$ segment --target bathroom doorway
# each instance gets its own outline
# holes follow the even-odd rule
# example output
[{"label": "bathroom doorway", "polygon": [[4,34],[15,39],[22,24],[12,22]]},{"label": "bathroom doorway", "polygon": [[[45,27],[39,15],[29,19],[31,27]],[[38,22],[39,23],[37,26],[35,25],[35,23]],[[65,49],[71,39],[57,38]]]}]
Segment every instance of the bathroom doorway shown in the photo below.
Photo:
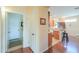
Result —
[{"label": "bathroom doorway", "polygon": [[6,17],[6,49],[7,51],[5,52],[11,52],[16,50],[19,49],[22,51],[23,43],[23,15],[18,13],[7,12]]}]

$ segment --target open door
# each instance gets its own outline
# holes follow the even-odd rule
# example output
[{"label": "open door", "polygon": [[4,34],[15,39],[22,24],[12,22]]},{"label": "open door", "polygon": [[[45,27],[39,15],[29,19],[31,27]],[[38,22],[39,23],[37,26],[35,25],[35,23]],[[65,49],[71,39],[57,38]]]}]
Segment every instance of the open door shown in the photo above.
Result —
[{"label": "open door", "polygon": [[[16,13],[7,12],[6,23],[6,46],[7,50],[6,48],[7,51],[5,52],[12,52],[18,49],[21,49],[23,47],[23,15]],[[21,50],[21,51],[22,51],[23,50]]]}]

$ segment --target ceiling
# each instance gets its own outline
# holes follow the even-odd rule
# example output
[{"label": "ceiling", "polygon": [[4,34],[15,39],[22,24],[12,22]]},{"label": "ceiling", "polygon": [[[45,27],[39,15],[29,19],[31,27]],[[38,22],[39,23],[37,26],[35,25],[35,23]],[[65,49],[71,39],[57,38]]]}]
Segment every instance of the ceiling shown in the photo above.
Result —
[{"label": "ceiling", "polygon": [[50,8],[49,6],[49,10],[50,12],[52,17],[60,17],[65,16],[63,17],[72,16],[79,15],[79,6],[51,6]]}]

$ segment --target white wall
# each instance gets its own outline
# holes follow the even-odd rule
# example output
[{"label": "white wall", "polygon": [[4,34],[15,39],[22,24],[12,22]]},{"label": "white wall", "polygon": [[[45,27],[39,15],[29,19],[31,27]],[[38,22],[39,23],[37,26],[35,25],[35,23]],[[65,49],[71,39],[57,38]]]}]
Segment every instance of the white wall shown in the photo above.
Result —
[{"label": "white wall", "polygon": [[[48,22],[47,24],[48,20],[48,7],[33,7],[32,11],[31,24],[30,22],[31,26],[31,34],[30,34],[32,39],[30,41],[32,50],[37,53],[42,52],[44,52],[48,47]],[[40,18],[45,18],[46,20],[46,25],[40,25]],[[33,34],[35,35],[32,35]]]},{"label": "white wall", "polygon": [[69,19],[70,20],[77,19],[77,21],[73,22],[66,22],[66,30],[70,35],[77,36],[75,35],[79,34],[79,16],[70,16],[72,17],[68,17],[64,20]]},{"label": "white wall", "polygon": [[40,36],[39,34],[40,37],[39,44],[40,42],[39,47],[40,45],[39,49],[40,47],[39,51],[42,52],[46,51],[48,48],[48,7],[40,7],[39,10],[39,21],[41,17],[42,18],[45,18],[46,20],[46,25],[40,25],[40,20],[39,23],[40,27],[39,30],[40,30],[39,32]]},{"label": "white wall", "polygon": [[[38,53],[39,52],[40,53],[46,51],[48,48],[48,7],[33,7],[32,14],[33,15],[31,20],[32,24],[31,22],[32,26],[31,30],[32,32],[31,33],[35,34],[33,35],[32,36],[32,41],[31,39],[33,47],[33,51]],[[40,25],[40,18],[45,18],[46,20],[46,25]]]},{"label": "white wall", "polygon": [[32,11],[31,24],[30,22],[31,26],[31,38],[30,42],[31,40],[30,44],[31,42],[31,47],[34,53],[35,52],[39,52],[39,19],[38,21],[39,18],[38,13],[39,15],[38,11],[38,7],[33,7]]}]

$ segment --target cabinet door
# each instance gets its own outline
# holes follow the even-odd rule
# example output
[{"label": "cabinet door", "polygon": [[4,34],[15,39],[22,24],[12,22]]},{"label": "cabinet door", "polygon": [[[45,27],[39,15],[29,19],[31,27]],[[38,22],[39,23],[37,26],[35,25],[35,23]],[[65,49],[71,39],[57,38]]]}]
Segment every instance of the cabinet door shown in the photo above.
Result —
[{"label": "cabinet door", "polygon": [[52,46],[52,33],[48,33],[48,47]]}]

